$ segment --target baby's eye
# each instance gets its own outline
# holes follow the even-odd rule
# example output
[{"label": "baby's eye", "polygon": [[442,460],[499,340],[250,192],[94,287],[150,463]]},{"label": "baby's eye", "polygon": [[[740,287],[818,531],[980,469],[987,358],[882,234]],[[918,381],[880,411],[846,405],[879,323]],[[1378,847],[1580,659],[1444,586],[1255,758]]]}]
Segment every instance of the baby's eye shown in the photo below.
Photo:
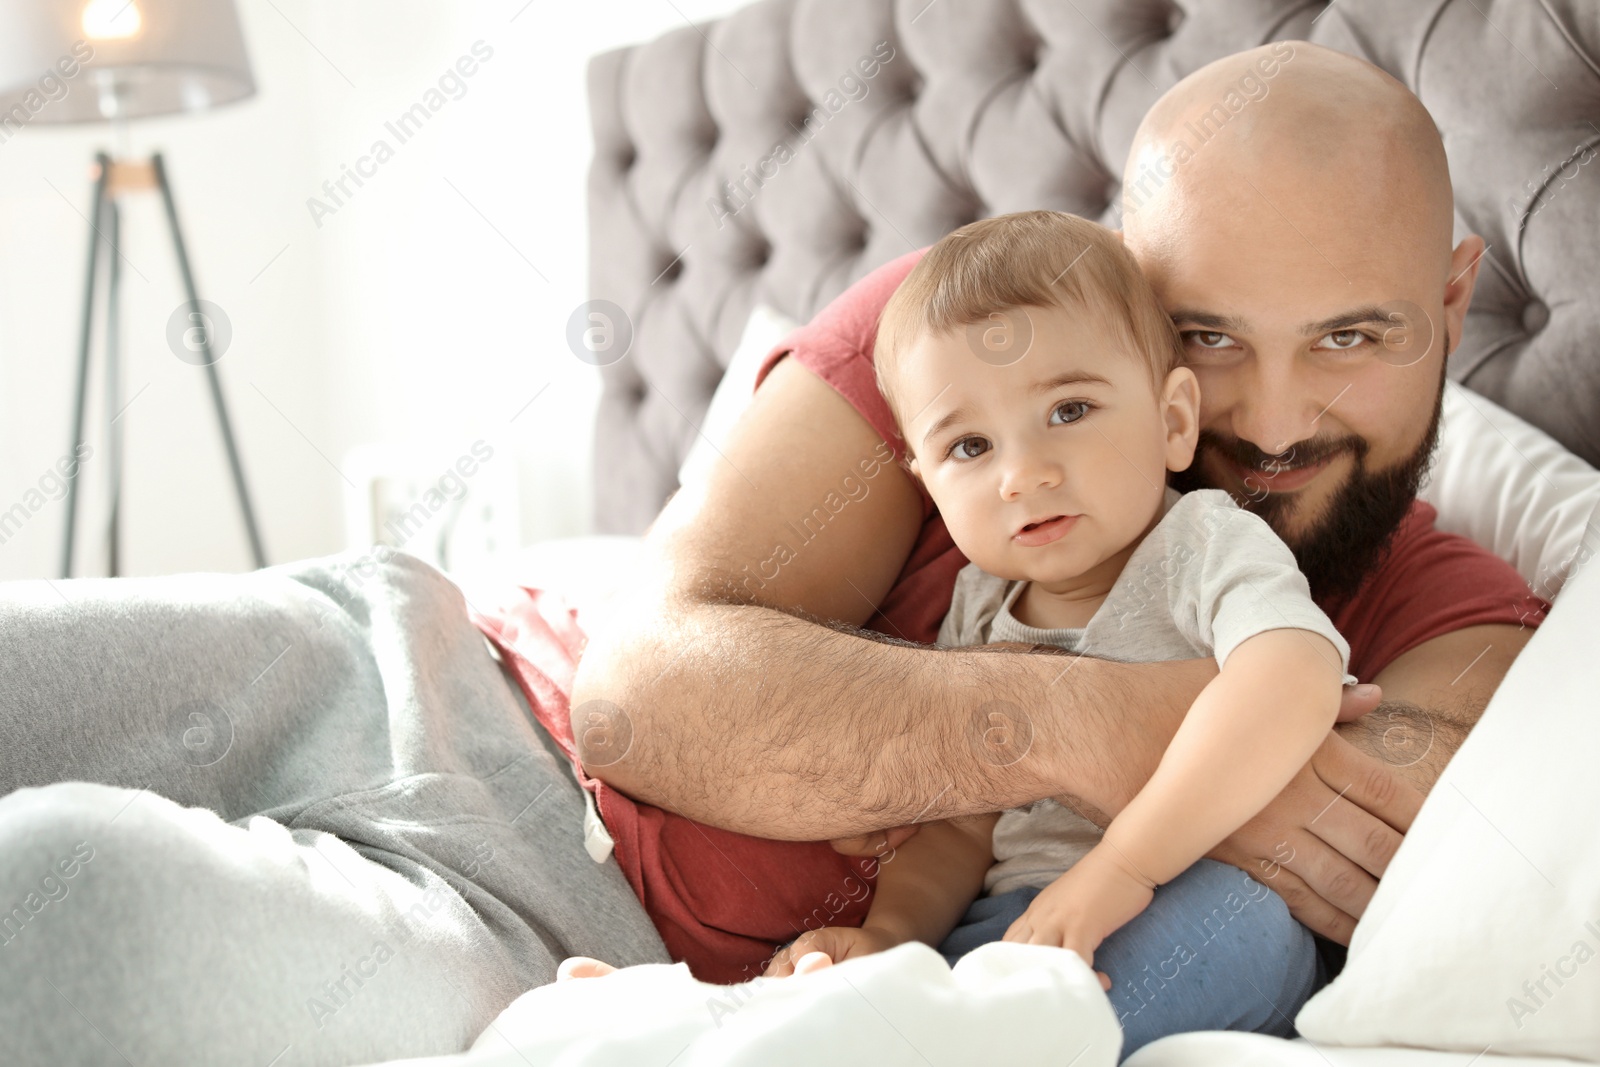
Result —
[{"label": "baby's eye", "polygon": [[1052,423],[1056,423],[1056,416],[1061,416],[1059,424],[1069,424],[1077,421],[1086,416],[1093,407],[1089,402],[1081,400],[1070,400],[1057,405],[1052,412]]},{"label": "baby's eye", "polygon": [[991,447],[985,439],[975,436],[969,436],[960,439],[952,444],[949,454],[954,459],[974,459],[979,457]]},{"label": "baby's eye", "polygon": [[1362,331],[1351,329],[1332,331],[1319,340],[1317,347],[1331,349],[1340,351],[1352,349],[1371,339]]},{"label": "baby's eye", "polygon": [[1235,343],[1229,334],[1213,331],[1195,330],[1197,331],[1183,331],[1182,338],[1187,342],[1192,342],[1202,348],[1213,349],[1223,349]]}]

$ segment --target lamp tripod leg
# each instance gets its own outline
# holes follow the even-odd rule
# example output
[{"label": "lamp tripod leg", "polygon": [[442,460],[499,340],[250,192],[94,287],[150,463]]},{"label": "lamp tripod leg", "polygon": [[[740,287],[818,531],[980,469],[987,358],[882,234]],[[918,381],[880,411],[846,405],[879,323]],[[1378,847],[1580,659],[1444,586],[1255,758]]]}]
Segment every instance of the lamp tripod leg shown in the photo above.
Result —
[{"label": "lamp tripod leg", "polygon": [[108,154],[100,153],[95,157],[98,171],[89,218],[89,251],[85,282],[73,426],[67,457],[73,468],[73,475],[69,478],[60,572],[62,579],[70,578],[73,556],[76,510],[79,485],[78,475],[79,449],[83,442],[84,421],[91,348],[94,303],[99,253],[102,237],[98,226],[106,203],[111,164]]},{"label": "lamp tripod leg", "polygon": [[109,506],[108,513],[108,575],[116,578],[120,573],[120,510],[122,471],[122,429],[119,424],[121,384],[120,349],[120,285],[121,277],[119,257],[120,225],[120,210],[113,196],[104,204],[107,242],[110,249],[107,264],[106,368],[107,468]]},{"label": "lamp tripod leg", "polygon": [[[218,372],[211,354],[210,331],[203,328],[200,332],[202,352],[211,392],[243,519],[250,542],[255,564],[258,568],[267,566],[266,557],[227,410]],[[191,314],[202,315],[170,185],[167,179],[162,156],[157,152],[152,158],[153,171],[161,193]]]}]

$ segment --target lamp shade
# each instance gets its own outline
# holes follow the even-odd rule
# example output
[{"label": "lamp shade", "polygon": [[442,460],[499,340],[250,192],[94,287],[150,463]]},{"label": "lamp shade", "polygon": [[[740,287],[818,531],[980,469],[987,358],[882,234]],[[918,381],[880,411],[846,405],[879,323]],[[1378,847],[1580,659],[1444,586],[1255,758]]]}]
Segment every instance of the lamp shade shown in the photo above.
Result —
[{"label": "lamp shade", "polygon": [[128,119],[200,110],[249,98],[256,91],[238,17],[232,0],[3,0],[0,4],[0,142],[28,123],[61,123]]}]

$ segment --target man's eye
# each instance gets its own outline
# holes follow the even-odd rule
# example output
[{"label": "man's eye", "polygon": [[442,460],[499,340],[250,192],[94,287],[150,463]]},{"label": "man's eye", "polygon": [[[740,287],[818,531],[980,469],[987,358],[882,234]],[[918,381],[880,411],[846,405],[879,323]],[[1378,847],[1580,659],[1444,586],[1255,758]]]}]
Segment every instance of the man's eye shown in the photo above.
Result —
[{"label": "man's eye", "polygon": [[1368,336],[1361,331],[1352,329],[1332,331],[1323,337],[1317,346],[1337,350],[1345,350],[1352,349],[1369,340]]},{"label": "man's eye", "polygon": [[1212,331],[1186,331],[1182,334],[1185,340],[1190,341],[1203,348],[1218,349],[1228,347],[1234,343],[1232,338],[1224,333]]},{"label": "man's eye", "polygon": [[955,442],[951,447],[949,455],[957,459],[974,459],[981,455],[989,449],[988,441],[980,437],[965,437]]},{"label": "man's eye", "polygon": [[1080,420],[1092,410],[1093,405],[1085,401],[1079,400],[1070,400],[1057,405],[1052,414],[1052,422],[1056,421],[1054,416],[1061,416],[1060,424],[1069,424]]}]

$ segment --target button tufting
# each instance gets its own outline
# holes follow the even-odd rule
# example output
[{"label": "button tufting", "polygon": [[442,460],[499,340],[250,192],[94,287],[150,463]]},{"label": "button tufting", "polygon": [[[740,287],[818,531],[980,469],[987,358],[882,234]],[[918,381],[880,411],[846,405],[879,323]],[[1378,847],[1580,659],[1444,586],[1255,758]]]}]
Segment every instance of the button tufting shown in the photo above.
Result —
[{"label": "button tufting", "polygon": [[1524,330],[1529,334],[1535,334],[1542,330],[1547,324],[1549,319],[1549,310],[1546,305],[1535,299],[1526,304],[1522,310],[1521,321]]},{"label": "button tufting", "polygon": [[1044,48],[1043,40],[1035,39],[1020,58],[1020,64],[1023,70],[1029,73],[1036,71],[1041,63],[1041,58]]},{"label": "button tufting", "polygon": [[1166,27],[1167,33],[1170,35],[1176,32],[1185,19],[1186,15],[1185,11],[1176,4],[1172,4],[1167,14]]},{"label": "button tufting", "polygon": [[637,153],[633,145],[630,144],[623,147],[617,157],[617,165],[619,169],[625,171],[632,168],[637,159]]}]

